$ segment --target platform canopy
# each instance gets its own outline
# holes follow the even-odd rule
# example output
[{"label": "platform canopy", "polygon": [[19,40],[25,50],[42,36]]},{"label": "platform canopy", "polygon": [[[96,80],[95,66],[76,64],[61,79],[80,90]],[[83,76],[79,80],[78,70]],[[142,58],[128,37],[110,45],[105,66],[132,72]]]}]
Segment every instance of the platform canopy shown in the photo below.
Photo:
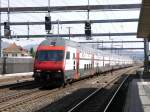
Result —
[{"label": "platform canopy", "polygon": [[150,0],[144,0],[142,1],[142,5],[141,9],[139,22],[138,27],[137,37],[140,38],[148,38],[146,37],[150,38]]}]

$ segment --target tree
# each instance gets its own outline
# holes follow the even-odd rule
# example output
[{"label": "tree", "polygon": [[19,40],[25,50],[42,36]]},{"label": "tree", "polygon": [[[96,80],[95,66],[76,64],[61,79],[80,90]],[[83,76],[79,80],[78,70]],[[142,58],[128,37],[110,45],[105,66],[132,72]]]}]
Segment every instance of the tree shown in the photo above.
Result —
[{"label": "tree", "polygon": [[34,47],[30,48],[30,55],[33,57],[35,57],[35,52],[33,48]]}]

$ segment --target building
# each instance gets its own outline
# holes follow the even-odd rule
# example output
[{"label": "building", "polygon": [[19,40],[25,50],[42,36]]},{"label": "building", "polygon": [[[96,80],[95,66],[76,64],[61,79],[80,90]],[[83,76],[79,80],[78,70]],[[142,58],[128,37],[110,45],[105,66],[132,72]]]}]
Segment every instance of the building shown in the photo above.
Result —
[{"label": "building", "polygon": [[19,46],[14,43],[12,44],[6,48],[3,49],[3,56],[6,57],[30,57],[30,55],[28,51],[28,50],[25,49],[20,46]]}]

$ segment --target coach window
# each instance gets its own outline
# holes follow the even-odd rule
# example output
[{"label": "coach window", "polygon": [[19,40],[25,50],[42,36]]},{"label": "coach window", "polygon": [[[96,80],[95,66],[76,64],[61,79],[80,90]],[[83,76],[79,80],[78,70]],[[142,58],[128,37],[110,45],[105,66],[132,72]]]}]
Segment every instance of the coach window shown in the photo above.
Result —
[{"label": "coach window", "polygon": [[75,70],[75,66],[73,66],[73,70]]},{"label": "coach window", "polygon": [[73,53],[73,59],[75,59],[75,53]]},{"label": "coach window", "polygon": [[66,59],[70,59],[70,52],[67,52],[66,55]]},{"label": "coach window", "polygon": [[84,70],[86,70],[86,64],[84,64]]}]

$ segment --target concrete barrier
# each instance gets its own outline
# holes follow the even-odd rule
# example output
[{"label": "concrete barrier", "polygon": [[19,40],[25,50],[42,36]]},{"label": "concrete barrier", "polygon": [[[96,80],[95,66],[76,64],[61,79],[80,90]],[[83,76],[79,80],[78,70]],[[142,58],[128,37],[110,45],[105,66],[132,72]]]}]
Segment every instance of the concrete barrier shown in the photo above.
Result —
[{"label": "concrete barrier", "polygon": [[33,67],[34,59],[32,58],[0,58],[0,74],[4,74],[17,73],[29,72],[33,72]]}]

